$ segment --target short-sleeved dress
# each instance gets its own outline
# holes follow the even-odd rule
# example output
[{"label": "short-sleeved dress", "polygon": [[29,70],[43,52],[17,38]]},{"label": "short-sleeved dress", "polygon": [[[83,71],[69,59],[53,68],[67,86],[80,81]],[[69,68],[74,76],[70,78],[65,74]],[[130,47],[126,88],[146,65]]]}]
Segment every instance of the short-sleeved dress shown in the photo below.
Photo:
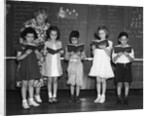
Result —
[{"label": "short-sleeved dress", "polygon": [[[30,80],[34,79],[36,80],[40,79],[41,76],[38,64],[38,61],[36,53],[34,51],[31,53],[26,57],[22,60],[20,61],[20,65],[18,69],[18,76],[17,81],[26,80]],[[27,50],[25,50],[26,48],[25,47],[27,46],[23,45],[25,46],[21,45],[18,47],[18,51],[22,52],[22,54]]]},{"label": "short-sleeved dress", "polygon": [[[44,76],[49,77],[58,77],[62,75],[64,73],[62,73],[61,58],[60,60],[61,56],[60,53],[53,54],[47,53],[46,57],[45,58],[45,64],[43,66],[43,70],[42,72]],[[57,44],[60,42],[57,42],[54,44],[48,41],[46,42],[45,43],[45,49],[48,48],[50,48],[56,50],[60,49],[60,46]]]},{"label": "short-sleeved dress", "polygon": [[[114,77],[114,73],[111,66],[111,60],[110,55],[109,57],[103,49],[95,48],[94,52],[93,63],[90,71],[89,76],[94,77],[99,77],[104,78],[108,79],[106,78],[110,78]],[[108,41],[109,45],[107,48],[109,50],[113,49],[112,48],[112,44],[114,44],[110,41]]]},{"label": "short-sleeved dress", "polygon": [[83,82],[83,74],[84,76],[83,68],[83,64],[82,64],[80,56],[76,55],[78,54],[73,54],[75,55],[72,55],[69,61],[68,68],[67,69],[68,75],[68,79],[67,84],[73,85],[82,86]]}]

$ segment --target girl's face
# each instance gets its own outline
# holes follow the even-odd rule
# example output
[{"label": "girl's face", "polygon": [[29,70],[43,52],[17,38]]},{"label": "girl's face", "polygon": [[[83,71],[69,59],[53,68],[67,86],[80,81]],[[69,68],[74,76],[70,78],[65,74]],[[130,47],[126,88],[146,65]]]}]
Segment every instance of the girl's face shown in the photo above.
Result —
[{"label": "girl's face", "polygon": [[119,41],[122,43],[120,44],[124,46],[127,45],[128,41],[128,38],[126,36],[122,36],[123,37],[120,37]]},{"label": "girl's face", "polygon": [[34,40],[34,34],[32,33],[28,33],[28,35],[27,33],[25,37],[27,42],[28,43],[32,43]]},{"label": "girl's face", "polygon": [[36,21],[38,25],[43,25],[41,24],[45,23],[45,16],[44,18],[43,14],[38,14],[35,19],[36,19]]},{"label": "girl's face", "polygon": [[52,40],[56,40],[58,35],[57,32],[58,31],[52,30],[50,33],[50,39]]},{"label": "girl's face", "polygon": [[71,38],[71,43],[75,45],[78,43],[78,38],[74,37]]},{"label": "girl's face", "polygon": [[106,39],[106,32],[103,30],[99,30],[98,32],[98,36],[102,39]]}]

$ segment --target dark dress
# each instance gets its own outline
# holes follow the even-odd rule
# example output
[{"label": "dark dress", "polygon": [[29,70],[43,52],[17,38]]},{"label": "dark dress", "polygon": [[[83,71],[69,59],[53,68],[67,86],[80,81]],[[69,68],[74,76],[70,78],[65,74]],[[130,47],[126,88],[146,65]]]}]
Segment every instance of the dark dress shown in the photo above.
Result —
[{"label": "dark dress", "polygon": [[[38,60],[36,55],[34,51],[36,50],[33,50],[33,52],[29,54],[29,55],[22,60],[20,62],[20,66],[18,68],[18,79],[17,79],[18,81],[25,80],[30,80],[34,79],[37,80],[41,78],[39,77],[41,77],[39,68],[38,64]],[[18,51],[21,51],[23,55],[23,53],[25,53],[27,46],[26,44],[26,46],[22,46],[18,47]]]}]

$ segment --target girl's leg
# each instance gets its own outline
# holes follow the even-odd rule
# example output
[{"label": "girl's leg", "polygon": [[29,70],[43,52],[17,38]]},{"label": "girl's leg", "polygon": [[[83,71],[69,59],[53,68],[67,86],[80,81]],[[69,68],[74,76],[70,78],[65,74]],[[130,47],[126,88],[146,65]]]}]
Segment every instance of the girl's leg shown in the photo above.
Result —
[{"label": "girl's leg", "polygon": [[106,79],[101,79],[102,85],[102,95],[105,95],[106,91],[106,85],[107,87],[106,83],[107,85],[106,80]]},{"label": "girl's leg", "polygon": [[100,81],[102,82],[102,93],[101,98],[99,102],[102,103],[106,102],[105,101],[105,97],[106,89],[106,79],[102,79],[101,77]]},{"label": "girl's leg", "polygon": [[124,83],[125,89],[125,96],[127,99],[129,92],[129,83],[127,82]]},{"label": "girl's leg", "polygon": [[78,97],[80,93],[80,86],[76,86],[76,96]]},{"label": "girl's leg", "polygon": [[52,102],[52,77],[48,77],[47,88],[48,92],[49,102]]},{"label": "girl's leg", "polygon": [[97,93],[97,97],[95,101],[93,102],[98,103],[100,99],[101,86],[100,83],[101,85],[100,81],[100,77],[96,77],[96,85]]},{"label": "girl's leg", "polygon": [[29,94],[29,98],[32,98],[33,99],[34,92],[34,88],[33,83],[34,85],[34,80],[29,80],[28,83]]},{"label": "girl's leg", "polygon": [[35,102],[33,98],[34,96],[34,85],[33,87],[34,83],[34,80],[29,80],[28,82],[29,96],[29,105],[35,106],[35,107],[39,106],[39,104]]},{"label": "girl's leg", "polygon": [[127,99],[129,92],[129,83],[127,82],[124,83],[125,89],[125,95],[124,104],[128,105],[128,99]]},{"label": "girl's leg", "polygon": [[119,82],[117,84],[117,96],[120,97],[121,97],[122,88],[122,84],[123,83]]},{"label": "girl's leg", "polygon": [[28,82],[26,81],[22,81],[21,93],[22,99],[22,106],[25,110],[26,109],[30,108],[27,101],[26,96],[27,96],[27,92]]},{"label": "girl's leg", "polygon": [[57,81],[58,77],[54,77],[53,80],[53,101],[55,102],[59,101],[57,99],[57,90],[58,86]]},{"label": "girl's leg", "polygon": [[40,96],[41,87],[37,87],[35,88],[36,92],[35,98],[37,102],[41,103],[42,101],[41,97]]},{"label": "girl's leg", "polygon": [[70,91],[72,96],[74,96],[74,92],[75,86],[74,85],[70,85]]},{"label": "girl's leg", "polygon": [[74,85],[70,85],[70,91],[71,97],[69,101],[69,102],[73,102],[74,100],[74,94],[75,86]]},{"label": "girl's leg", "polygon": [[58,89],[57,78],[59,77],[55,77],[54,79],[53,77],[53,97],[57,97],[57,87]]},{"label": "girl's leg", "polygon": [[22,81],[21,93],[22,99],[22,100],[26,100],[27,92],[28,82],[26,81]]},{"label": "girl's leg", "polygon": [[122,82],[118,82],[117,85],[117,95],[118,101],[117,99],[117,104],[121,104],[122,102],[122,95],[121,97],[122,89]]},{"label": "girl's leg", "polygon": [[80,86],[76,86],[76,97],[75,101],[78,102],[80,102],[79,96],[80,94]]}]

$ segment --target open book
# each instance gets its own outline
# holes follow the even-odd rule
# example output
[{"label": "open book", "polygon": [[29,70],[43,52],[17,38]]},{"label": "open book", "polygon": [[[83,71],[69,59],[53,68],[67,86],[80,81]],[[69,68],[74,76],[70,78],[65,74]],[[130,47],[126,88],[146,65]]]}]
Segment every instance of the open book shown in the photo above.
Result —
[{"label": "open book", "polygon": [[105,45],[107,48],[109,45],[108,40],[97,41],[93,40],[92,43],[92,45],[95,45],[97,49],[98,47],[99,49],[99,45]]},{"label": "open book", "polygon": [[84,44],[74,45],[73,44],[69,44],[68,46],[67,44],[67,48],[68,52],[75,52],[75,53],[79,51],[79,52],[83,52],[84,50]]},{"label": "open book", "polygon": [[25,49],[28,50],[29,49],[33,50],[37,49],[37,46],[31,45],[26,45]]},{"label": "open book", "polygon": [[117,53],[122,52],[126,52],[131,53],[131,51],[132,47],[114,47],[114,52]]},{"label": "open book", "polygon": [[61,48],[56,50],[49,48],[47,48],[48,53],[52,54],[56,54],[57,53],[61,50],[63,49]]}]

